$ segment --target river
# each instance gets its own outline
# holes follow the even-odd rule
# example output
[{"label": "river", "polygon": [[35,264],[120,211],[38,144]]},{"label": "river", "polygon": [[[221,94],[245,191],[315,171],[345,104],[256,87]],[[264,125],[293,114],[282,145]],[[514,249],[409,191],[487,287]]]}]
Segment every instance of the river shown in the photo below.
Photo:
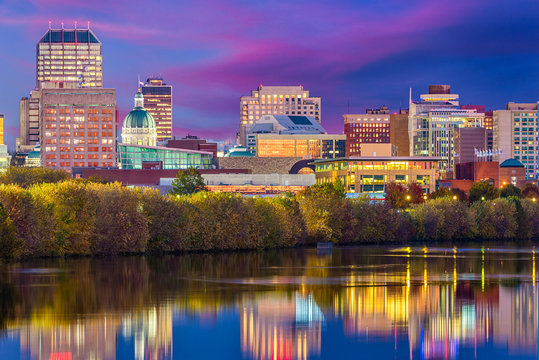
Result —
[{"label": "river", "polygon": [[534,247],[477,246],[471,247],[338,247],[328,250],[311,248],[227,253],[103,258],[41,259],[0,265],[0,359],[36,359],[59,360],[84,359],[338,359],[342,358],[389,359],[538,359],[538,292],[535,265],[536,252]]}]

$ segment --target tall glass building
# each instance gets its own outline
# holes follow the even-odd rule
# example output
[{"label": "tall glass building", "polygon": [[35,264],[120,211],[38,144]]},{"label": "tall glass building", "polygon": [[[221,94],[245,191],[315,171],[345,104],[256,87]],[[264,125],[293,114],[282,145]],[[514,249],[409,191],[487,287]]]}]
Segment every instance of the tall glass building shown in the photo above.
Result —
[{"label": "tall glass building", "polygon": [[197,151],[191,150],[170,148],[155,146],[149,146],[125,144],[119,144],[119,164],[122,169],[187,169],[192,167],[198,169],[212,169],[212,152]]},{"label": "tall glass building", "polygon": [[63,87],[103,87],[102,54],[102,44],[91,29],[50,29],[50,28],[39,41],[36,47],[36,85],[37,89],[41,88],[42,83],[47,82],[70,83],[75,85]]}]

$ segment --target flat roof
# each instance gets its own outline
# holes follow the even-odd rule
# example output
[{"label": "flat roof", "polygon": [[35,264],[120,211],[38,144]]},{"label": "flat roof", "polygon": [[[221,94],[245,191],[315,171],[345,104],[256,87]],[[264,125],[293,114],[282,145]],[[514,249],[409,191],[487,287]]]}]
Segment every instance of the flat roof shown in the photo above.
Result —
[{"label": "flat roof", "polygon": [[133,144],[119,143],[118,146],[126,146],[142,148],[147,148],[161,150],[173,151],[178,152],[195,153],[212,155],[213,157],[213,152],[203,151],[192,150],[179,148],[172,148],[159,146],[155,146],[143,145]]},{"label": "flat roof", "polygon": [[329,162],[348,161],[439,161],[444,160],[440,157],[410,156],[353,156],[351,157],[344,157],[329,159],[317,159],[312,162],[316,164],[319,163]]}]

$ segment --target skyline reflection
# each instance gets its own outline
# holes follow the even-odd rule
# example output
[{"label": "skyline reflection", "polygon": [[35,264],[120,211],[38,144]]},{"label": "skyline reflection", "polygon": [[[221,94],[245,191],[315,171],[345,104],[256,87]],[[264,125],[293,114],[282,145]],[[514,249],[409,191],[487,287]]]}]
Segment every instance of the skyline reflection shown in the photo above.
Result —
[{"label": "skyline reflection", "polygon": [[[318,254],[315,249],[302,249],[222,254],[195,254],[157,258],[143,258],[44,260],[2,266],[0,334],[0,359],[5,351],[25,359],[115,359],[119,358],[152,359],[184,358],[197,345],[174,334],[212,329],[227,335],[233,342],[229,356],[250,359],[307,359],[330,358],[332,354],[376,353],[375,347],[401,358],[445,359],[485,357],[493,348],[497,358],[538,357],[538,298],[535,274],[535,249],[471,249],[417,248],[352,247],[334,249],[332,253]],[[209,346],[203,350],[220,358],[228,356],[210,345],[220,339],[202,339]],[[223,319],[230,318],[233,326]]]}]

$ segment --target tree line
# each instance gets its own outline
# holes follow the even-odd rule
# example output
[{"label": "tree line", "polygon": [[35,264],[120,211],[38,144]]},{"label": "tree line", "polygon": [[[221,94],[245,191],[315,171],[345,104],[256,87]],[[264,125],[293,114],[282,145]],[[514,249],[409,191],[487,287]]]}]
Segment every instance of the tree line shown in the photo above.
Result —
[{"label": "tree line", "polygon": [[276,248],[327,241],[338,243],[393,243],[466,240],[533,240],[539,237],[539,207],[535,188],[529,186],[524,193],[497,192],[482,183],[468,195],[448,190],[440,190],[426,197],[418,192],[414,183],[407,188],[397,184],[388,184],[387,202],[374,202],[364,198],[347,199],[341,183],[329,183],[312,186],[295,195],[285,194],[271,198],[245,197],[236,194],[206,192],[196,179],[185,182],[197,193],[187,194],[181,190],[178,194],[162,195],[156,190],[126,188],[117,183],[105,183],[96,178],[86,180],[66,178],[52,170],[25,169],[31,179],[20,174],[16,176],[10,170],[0,176],[0,253],[2,257],[17,258],[34,256],[101,255],[136,253]]}]

